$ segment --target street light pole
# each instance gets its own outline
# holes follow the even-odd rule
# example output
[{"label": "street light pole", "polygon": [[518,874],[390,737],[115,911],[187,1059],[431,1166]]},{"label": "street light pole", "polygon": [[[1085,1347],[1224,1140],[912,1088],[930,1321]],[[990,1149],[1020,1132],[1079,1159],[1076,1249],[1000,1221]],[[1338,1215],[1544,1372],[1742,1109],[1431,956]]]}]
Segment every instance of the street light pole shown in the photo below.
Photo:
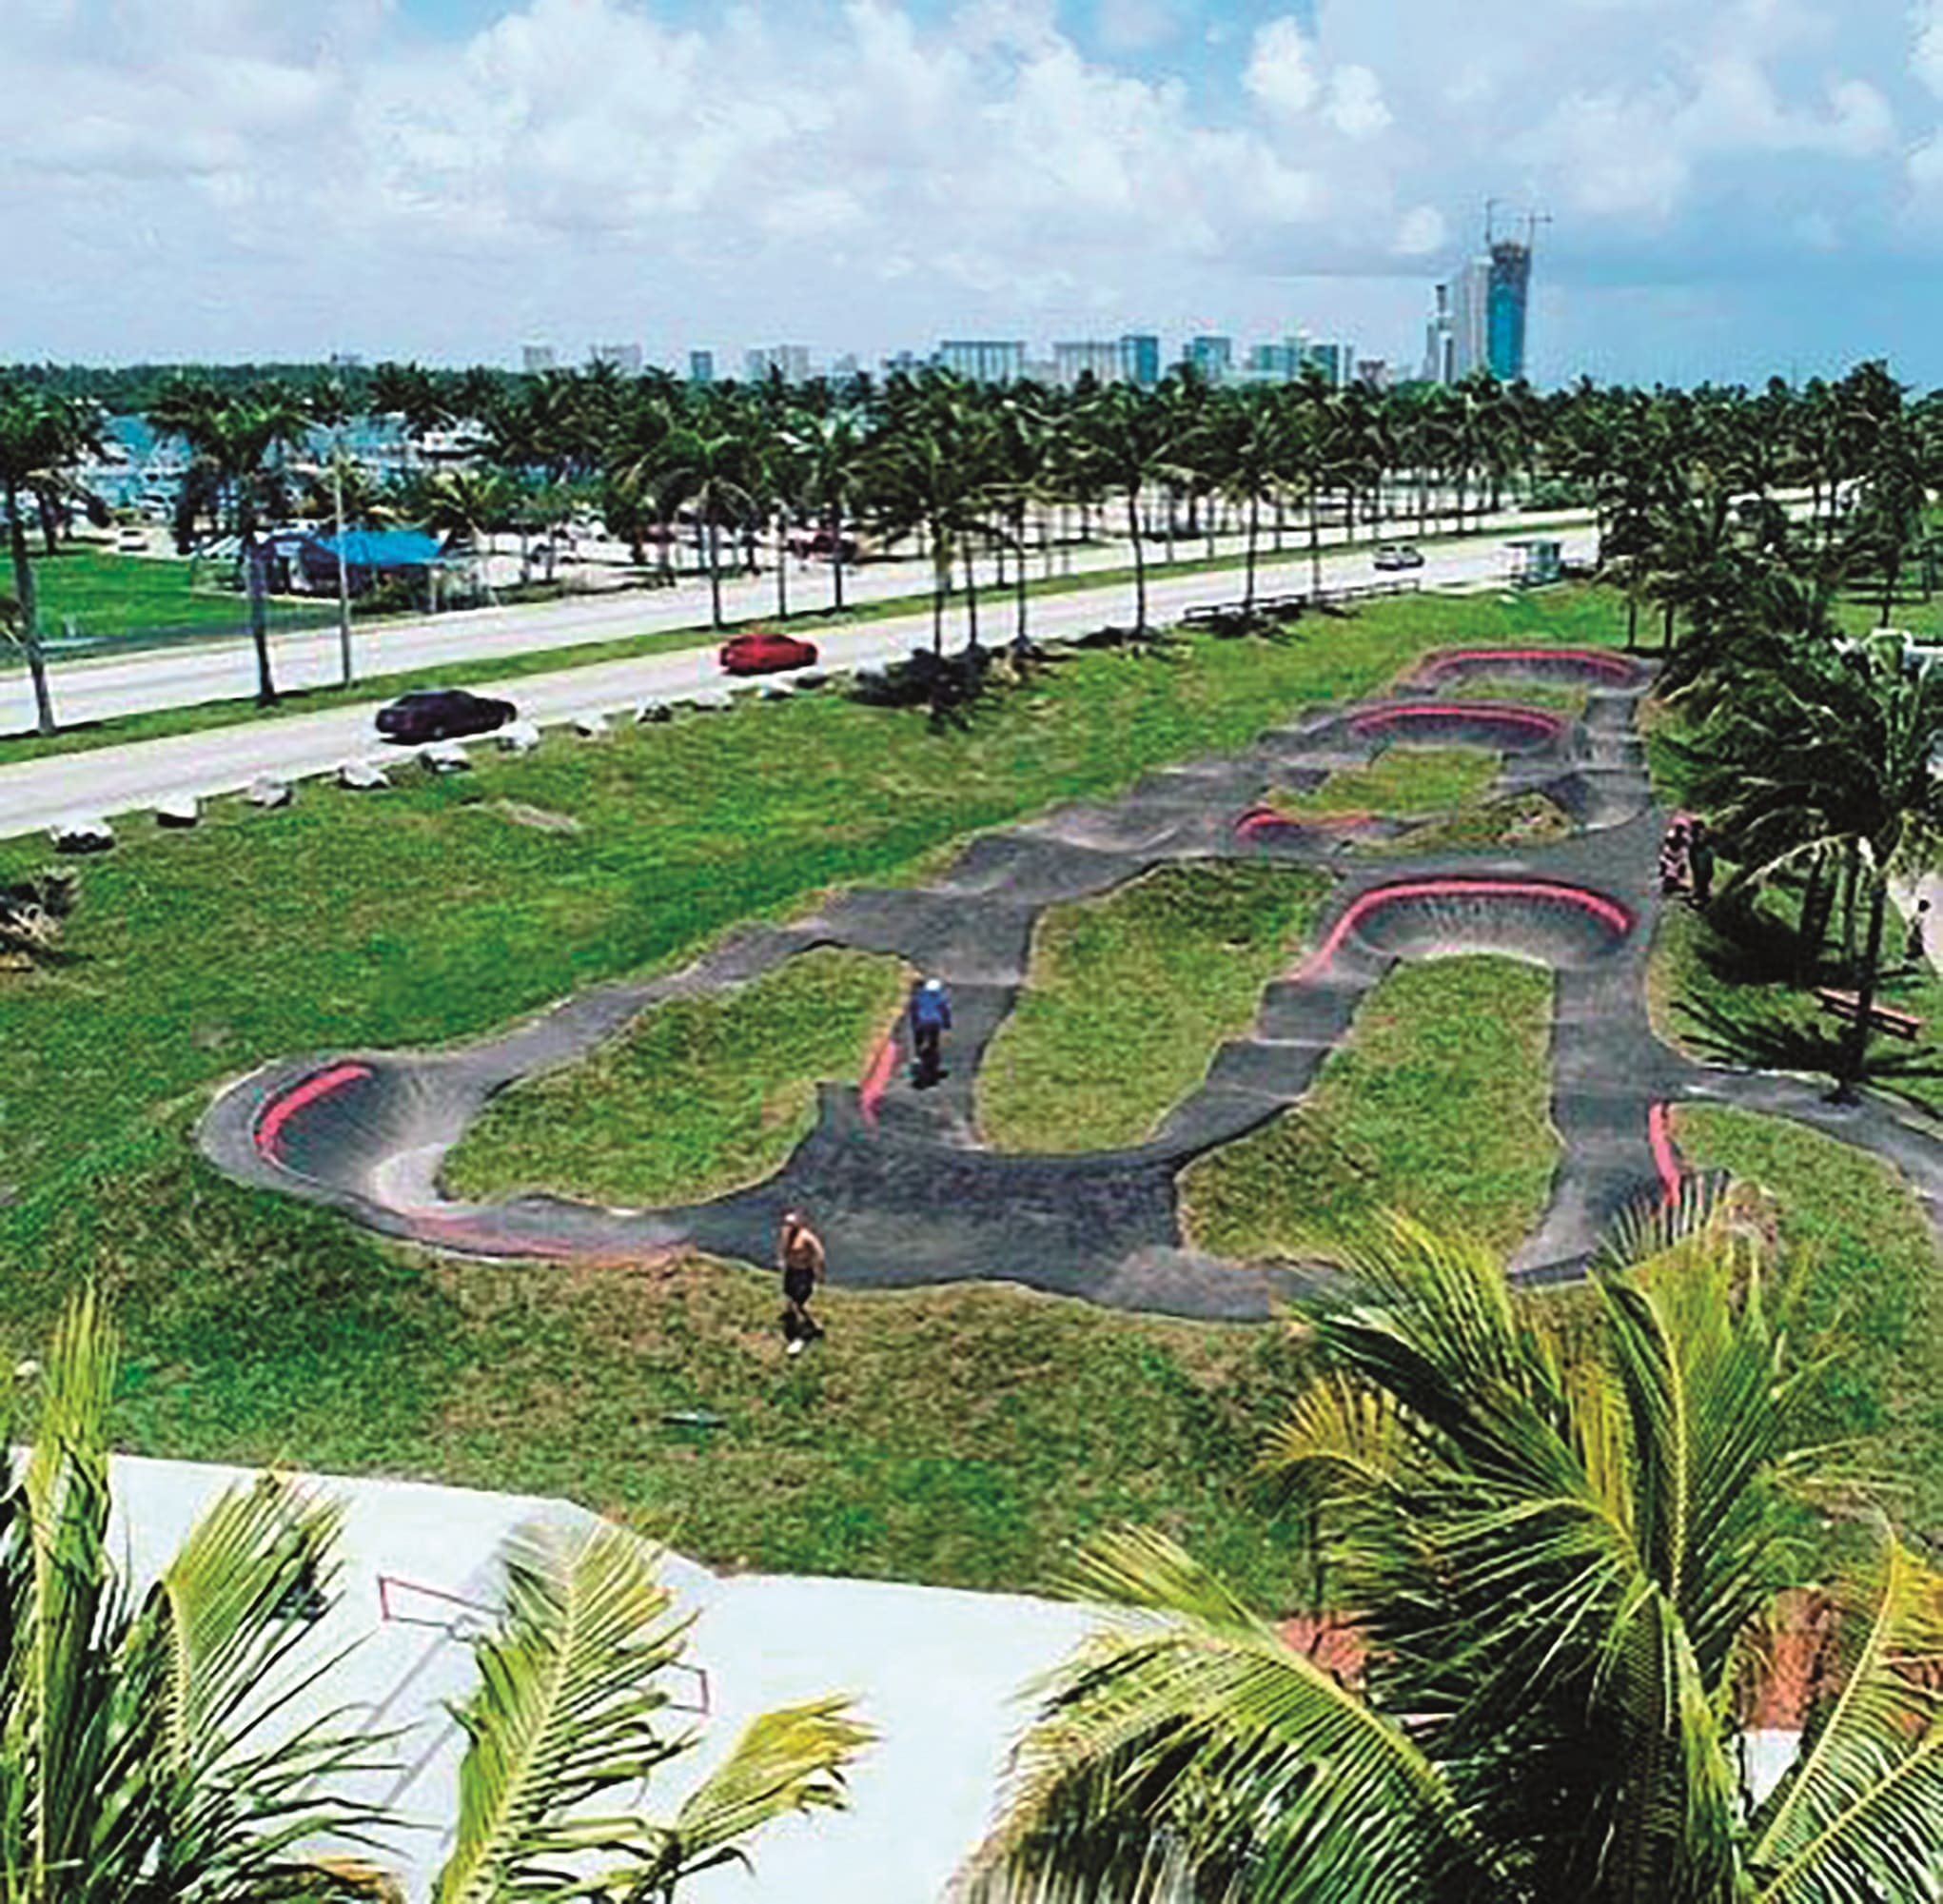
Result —
[{"label": "street light pole", "polygon": [[334,442],[332,467],[339,618],[339,641],[341,664],[341,684],[348,688],[353,681],[350,613],[346,569],[342,484],[343,436],[340,430]]}]

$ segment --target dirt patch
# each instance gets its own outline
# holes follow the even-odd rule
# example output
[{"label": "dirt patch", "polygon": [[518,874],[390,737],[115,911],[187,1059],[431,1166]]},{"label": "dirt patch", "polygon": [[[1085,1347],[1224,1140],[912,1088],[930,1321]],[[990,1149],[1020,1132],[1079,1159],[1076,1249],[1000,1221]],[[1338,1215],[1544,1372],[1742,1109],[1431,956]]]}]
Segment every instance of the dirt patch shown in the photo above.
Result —
[{"label": "dirt patch", "polygon": [[553,834],[579,834],[584,831],[582,823],[573,816],[554,812],[517,800],[500,799],[490,803],[486,810],[494,813],[512,823]]}]

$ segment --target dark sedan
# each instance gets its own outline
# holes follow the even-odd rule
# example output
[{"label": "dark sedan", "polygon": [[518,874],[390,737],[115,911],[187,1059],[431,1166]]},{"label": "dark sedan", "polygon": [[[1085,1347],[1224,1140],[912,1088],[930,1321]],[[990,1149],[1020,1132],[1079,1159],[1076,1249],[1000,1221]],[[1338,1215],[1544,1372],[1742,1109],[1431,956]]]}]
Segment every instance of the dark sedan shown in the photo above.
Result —
[{"label": "dark sedan", "polygon": [[378,712],[376,727],[383,737],[404,744],[422,744],[492,732],[515,719],[518,710],[512,702],[456,689],[423,689],[408,693]]}]

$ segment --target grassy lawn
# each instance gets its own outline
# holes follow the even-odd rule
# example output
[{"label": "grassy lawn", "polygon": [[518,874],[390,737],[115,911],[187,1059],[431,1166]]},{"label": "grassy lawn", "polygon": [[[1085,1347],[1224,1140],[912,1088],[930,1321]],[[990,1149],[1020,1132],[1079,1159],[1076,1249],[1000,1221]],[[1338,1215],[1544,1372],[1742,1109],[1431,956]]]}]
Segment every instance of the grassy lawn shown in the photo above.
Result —
[{"label": "grassy lawn", "polygon": [[1532,681],[1515,677],[1460,676],[1438,683],[1433,691],[1437,699],[1484,699],[1555,711],[1576,719],[1583,713],[1589,697],[1587,689],[1559,683]]},{"label": "grassy lawn", "polygon": [[[1704,916],[1685,906],[1669,906],[1661,914],[1649,970],[1649,1000],[1656,1028],[1671,1044],[1709,1062],[1751,1063],[1807,1073],[1826,1073],[1836,1064],[1845,1024],[1820,1009],[1813,993],[1815,985],[1852,986],[1839,953],[1839,907],[1829,946],[1813,967],[1799,952],[1800,892],[1775,884],[1757,895],[1717,898]],[[1893,912],[1884,932],[1890,970],[1879,987],[1882,1003],[1926,1020],[1926,1033],[1913,1045],[1879,1036],[1871,1045],[1871,1063],[1906,1096],[1931,1109],[1943,1104],[1943,1085],[1926,1070],[1936,1061],[1936,1039],[1943,1034],[1943,979],[1927,962],[1915,970],[1896,965],[1905,925]]]},{"label": "grassy lawn", "polygon": [[[80,636],[97,638],[150,632],[172,635],[197,630],[234,635],[246,629],[247,606],[240,591],[213,586],[194,587],[197,566],[187,560],[124,556],[88,541],[69,541],[51,557],[36,547],[32,558],[42,632],[57,658],[67,623],[71,620]],[[333,613],[328,604],[319,604],[322,613]],[[275,604],[281,620],[285,604]],[[203,569],[206,583],[214,570]]]},{"label": "grassy lawn", "polygon": [[1363,850],[1390,854],[1407,854],[1494,850],[1509,846],[1541,844],[1565,837],[1574,830],[1570,816],[1543,794],[1524,793],[1477,800],[1450,814],[1413,827],[1392,840],[1363,843]]},{"label": "grassy lawn", "polygon": [[1501,757],[1482,748],[1391,745],[1364,765],[1332,773],[1322,784],[1306,794],[1279,790],[1270,795],[1269,804],[1291,818],[1364,814],[1399,817],[1445,814],[1477,803],[1500,775]]},{"label": "grassy lawn", "polygon": [[1196,1162],[1181,1178],[1185,1225],[1197,1246],[1222,1255],[1250,1260],[1300,1256],[1311,1241],[1390,1207],[1508,1248],[1534,1227],[1545,1205],[1559,1144],[1550,1123],[1549,1025],[1554,983],[1548,971],[1500,956],[1469,955],[1398,966],[1366,996],[1346,1040],[1330,1055],[1307,1099],[1269,1126]]},{"label": "grassy lawn", "polygon": [[457,1196],[485,1199],[540,1188],[595,1202],[633,1206],[698,1201],[760,1179],[778,1167],[813,1124],[818,1080],[854,1078],[895,1018],[910,975],[899,960],[822,947],[728,994],[672,1000],[648,1012],[622,1037],[578,1065],[501,1092],[445,1160],[444,1179]]},{"label": "grassy lawn", "polygon": [[1675,1133],[1687,1161],[1763,1188],[1777,1198],[1781,1230],[1796,1267],[1794,1331],[1800,1358],[1816,1364],[1803,1433],[1811,1443],[1857,1441],[1862,1462],[1899,1490],[1891,1510],[1907,1534],[1935,1541],[1943,1530],[1943,1273],[1926,1219],[1909,1186],[1893,1168],[1844,1144],[1798,1126],[1724,1108],[1692,1106],[1676,1110]]},{"label": "grassy lawn", "polygon": [[1138,1143],[1200,1082],[1219,1043],[1250,1026],[1265,983],[1289,966],[1329,886],[1314,870],[1261,864],[1164,866],[1097,901],[1050,909],[1037,930],[1026,991],[993,1041],[978,1081],[978,1121],[987,1141],[1010,1150],[1085,1151]]},{"label": "grassy lawn", "polygon": [[[39,976],[0,980],[0,1349],[34,1353],[64,1292],[91,1276],[116,1293],[128,1341],[126,1443],[153,1454],[441,1476],[574,1496],[675,1532],[702,1558],[986,1585],[1041,1580],[1067,1537],[1129,1515],[1170,1521],[1272,1603],[1288,1582],[1286,1553],[1265,1532],[1248,1482],[1256,1428],[1272,1406],[1280,1333],[1155,1325],[994,1289],[854,1299],[832,1305],[833,1351],[792,1376],[772,1368],[775,1293],[768,1279],[728,1267],[685,1271],[678,1285],[602,1284],[567,1271],[448,1265],[383,1246],[335,1218],[228,1185],[193,1161],[186,1128],[214,1085],[271,1057],[335,1049],[436,1044],[486,1031],[589,982],[675,966],[736,922],[800,911],[832,884],[909,878],[952,841],[1066,799],[1110,795],[1157,763],[1240,745],[1308,702],[1367,691],[1428,646],[1506,638],[1510,610],[1426,597],[1395,600],[1286,641],[1193,641],[1168,658],[1085,654],[981,715],[971,732],[931,735],[921,717],[808,697],[579,743],[555,736],[529,760],[483,756],[474,773],[365,797],[310,785],[281,814],[218,802],[198,832],[169,834],[131,822],[114,854],[89,863],[64,965]],[[1599,596],[1558,594],[1541,625],[1566,642],[1614,638],[1616,616]],[[663,1409],[705,1403],[732,1421],[711,1444],[660,1424]],[[37,863],[37,842],[0,842],[0,880]],[[535,811],[575,820],[573,833],[527,824]],[[1450,1005],[1465,1037],[1487,1015]]]}]

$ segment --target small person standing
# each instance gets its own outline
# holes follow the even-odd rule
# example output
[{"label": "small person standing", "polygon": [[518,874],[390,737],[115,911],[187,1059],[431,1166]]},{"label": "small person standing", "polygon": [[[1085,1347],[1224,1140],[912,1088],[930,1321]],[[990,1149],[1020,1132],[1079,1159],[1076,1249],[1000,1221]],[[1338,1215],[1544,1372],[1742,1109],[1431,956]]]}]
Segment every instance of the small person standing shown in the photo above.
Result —
[{"label": "small person standing", "polygon": [[1662,896],[1670,897],[1687,889],[1689,873],[1689,818],[1684,815],[1678,815],[1671,822],[1662,840],[1658,859],[1659,885]]},{"label": "small person standing", "polygon": [[1716,854],[1705,821],[1697,817],[1692,821],[1688,833],[1687,856],[1693,904],[1698,908],[1705,908],[1710,900],[1716,863]]},{"label": "small person standing", "polygon": [[784,1211],[777,1242],[777,1265],[781,1273],[785,1302],[782,1324],[787,1354],[799,1355],[808,1342],[821,1338],[825,1332],[810,1313],[809,1305],[825,1273],[827,1258],[823,1243],[799,1210],[793,1208]]},{"label": "small person standing", "polygon": [[1926,918],[1931,907],[1929,898],[1921,898],[1917,903],[1908,924],[1904,952],[1905,963],[1916,972],[1921,970],[1927,958],[1926,934]]},{"label": "small person standing", "polygon": [[951,998],[943,981],[935,976],[924,979],[914,990],[908,1007],[913,1050],[913,1081],[914,1088],[925,1089],[936,1084],[942,1078],[941,1047],[942,1036],[952,1026]]}]

